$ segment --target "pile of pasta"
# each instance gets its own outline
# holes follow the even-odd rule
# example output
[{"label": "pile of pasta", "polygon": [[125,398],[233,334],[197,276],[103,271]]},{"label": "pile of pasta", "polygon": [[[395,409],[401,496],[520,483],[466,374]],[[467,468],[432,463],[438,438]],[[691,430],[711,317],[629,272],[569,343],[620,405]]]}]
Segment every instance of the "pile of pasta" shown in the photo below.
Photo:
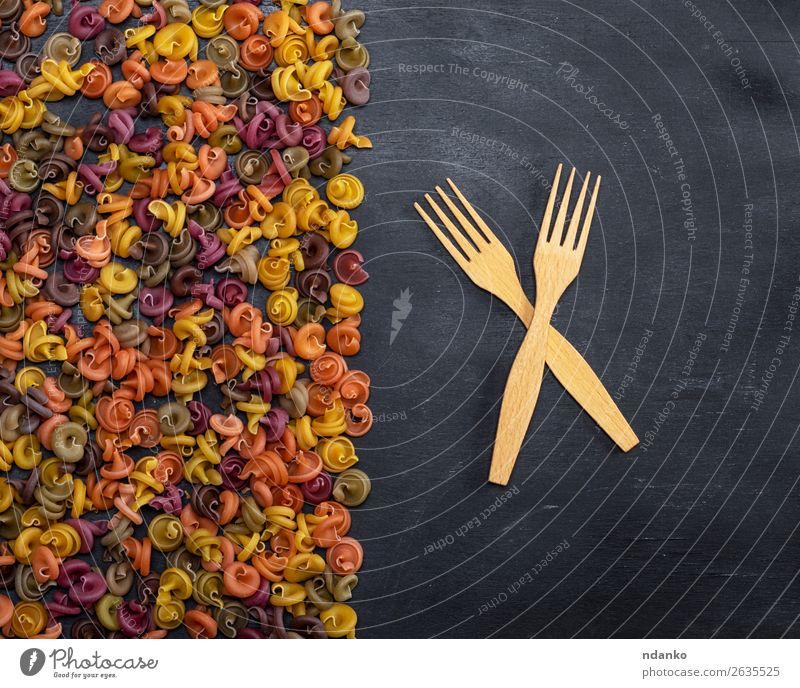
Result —
[{"label": "pile of pasta", "polygon": [[[275,7],[205,0],[191,10],[186,0],[102,0],[98,6],[14,0],[0,6],[0,56],[14,68],[0,71],[0,340],[0,636],[23,638],[164,637],[173,631],[197,638],[354,637],[357,618],[350,602],[364,558],[361,544],[350,535],[350,509],[366,501],[371,482],[360,469],[353,440],[370,431],[370,377],[348,361],[360,351],[364,257],[352,247],[359,229],[352,211],[364,201],[363,183],[345,170],[354,148],[372,147],[346,110],[369,101],[369,52],[358,39],[365,15],[339,3],[280,0]],[[87,117],[86,99],[102,101],[101,112]]]}]

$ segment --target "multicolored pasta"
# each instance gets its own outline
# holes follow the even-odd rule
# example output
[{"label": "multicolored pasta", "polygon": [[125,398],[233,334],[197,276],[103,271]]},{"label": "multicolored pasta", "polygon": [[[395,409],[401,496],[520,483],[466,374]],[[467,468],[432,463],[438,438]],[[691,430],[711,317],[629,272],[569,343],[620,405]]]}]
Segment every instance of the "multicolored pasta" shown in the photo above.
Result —
[{"label": "multicolored pasta", "polygon": [[[342,169],[352,161],[347,148],[371,148],[349,110],[369,100],[369,52],[358,40],[365,14],[333,2],[280,2],[280,9],[247,2],[164,0],[71,5],[59,31],[48,32],[48,16],[64,14],[61,1],[4,3],[0,10],[0,58],[13,66],[0,76],[0,180],[0,580],[0,636],[23,638],[161,638],[183,629],[191,638],[354,638],[358,617],[350,602],[363,561],[363,547],[351,534],[350,508],[365,502],[371,488],[352,442],[370,429],[369,376],[347,361],[360,350],[363,297],[357,288],[368,279],[360,252],[350,248],[358,234],[358,220],[349,214],[365,200],[362,182]],[[102,102],[102,112],[81,120],[83,98]],[[58,101],[70,102],[70,118],[60,118]]]}]

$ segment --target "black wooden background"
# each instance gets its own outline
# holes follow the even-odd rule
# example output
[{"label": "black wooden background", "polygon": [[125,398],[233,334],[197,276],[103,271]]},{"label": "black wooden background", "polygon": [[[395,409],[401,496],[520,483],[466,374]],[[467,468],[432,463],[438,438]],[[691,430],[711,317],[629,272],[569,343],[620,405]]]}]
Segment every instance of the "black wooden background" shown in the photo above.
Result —
[{"label": "black wooden background", "polygon": [[[370,1],[362,36],[372,53],[373,99],[359,114],[358,130],[373,137],[374,152],[359,152],[351,168],[366,181],[368,200],[356,213],[362,228],[358,246],[368,259],[363,350],[358,362],[373,376],[375,428],[359,445],[360,465],[373,477],[373,494],[353,515],[353,533],[365,543],[366,561],[356,595],[361,637],[728,637],[800,636],[797,431],[799,414],[800,324],[793,321],[800,293],[797,239],[800,93],[800,8],[794,0],[574,0],[412,3]],[[486,480],[500,398],[523,328],[507,308],[471,284],[420,221],[411,205],[450,175],[502,236],[516,257],[525,288],[534,296],[531,257],[551,178],[558,162],[604,175],[602,193],[582,272],[560,304],[555,323],[597,370],[646,445],[622,455],[548,374],[528,438],[512,478],[510,497]]]}]

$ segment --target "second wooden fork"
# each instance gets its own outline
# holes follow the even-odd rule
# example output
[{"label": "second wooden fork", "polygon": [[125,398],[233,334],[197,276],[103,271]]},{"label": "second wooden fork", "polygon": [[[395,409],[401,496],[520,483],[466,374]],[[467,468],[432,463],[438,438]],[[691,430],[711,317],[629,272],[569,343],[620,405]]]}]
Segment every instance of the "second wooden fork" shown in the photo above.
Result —
[{"label": "second wooden fork", "polygon": [[566,289],[578,275],[583,257],[598,195],[601,178],[597,178],[580,234],[578,232],[591,173],[587,173],[565,235],[564,228],[575,172],[574,167],[570,174],[555,223],[550,227],[562,169],[559,164],[540,230],[533,261],[536,285],[536,304],[532,323],[515,358],[506,384],[494,446],[489,481],[503,485],[507,484],[530,422],[539,394],[543,375],[550,320],[557,304]]},{"label": "second wooden fork", "polygon": [[[517,276],[513,257],[452,180],[447,179],[449,186],[469,216],[469,219],[438,185],[436,191],[459,225],[460,230],[430,194],[424,196],[448,233],[440,229],[419,203],[413,204],[416,210],[450,255],[476,285],[492,294],[508,305],[527,327],[531,325],[535,311],[527,297]],[[599,378],[579,352],[551,325],[546,346],[546,362],[553,374],[578,403],[598,424],[624,452],[631,450],[640,441]]]}]

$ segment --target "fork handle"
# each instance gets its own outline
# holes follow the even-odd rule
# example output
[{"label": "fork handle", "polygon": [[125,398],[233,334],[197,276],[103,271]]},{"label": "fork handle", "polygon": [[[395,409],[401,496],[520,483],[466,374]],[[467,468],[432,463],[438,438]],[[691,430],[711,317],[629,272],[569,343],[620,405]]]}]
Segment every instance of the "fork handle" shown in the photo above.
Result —
[{"label": "fork handle", "polygon": [[489,478],[490,482],[505,486],[508,482],[535,408],[542,382],[548,337],[549,324],[553,309],[537,307],[527,333],[517,353],[507,380],[502,403],[493,451]]},{"label": "fork handle", "polygon": [[[628,452],[640,442],[638,437],[600,379],[585,359],[563,335],[550,324],[547,342],[546,364],[554,376],[584,410],[608,435],[623,452]],[[532,326],[534,307],[521,290],[519,300],[508,304],[528,329]]]},{"label": "fork handle", "polygon": [[559,331],[550,326],[547,342],[546,363],[555,377],[586,412],[609,436],[624,452],[628,452],[639,443],[639,439],[602,382],[585,359]]}]

